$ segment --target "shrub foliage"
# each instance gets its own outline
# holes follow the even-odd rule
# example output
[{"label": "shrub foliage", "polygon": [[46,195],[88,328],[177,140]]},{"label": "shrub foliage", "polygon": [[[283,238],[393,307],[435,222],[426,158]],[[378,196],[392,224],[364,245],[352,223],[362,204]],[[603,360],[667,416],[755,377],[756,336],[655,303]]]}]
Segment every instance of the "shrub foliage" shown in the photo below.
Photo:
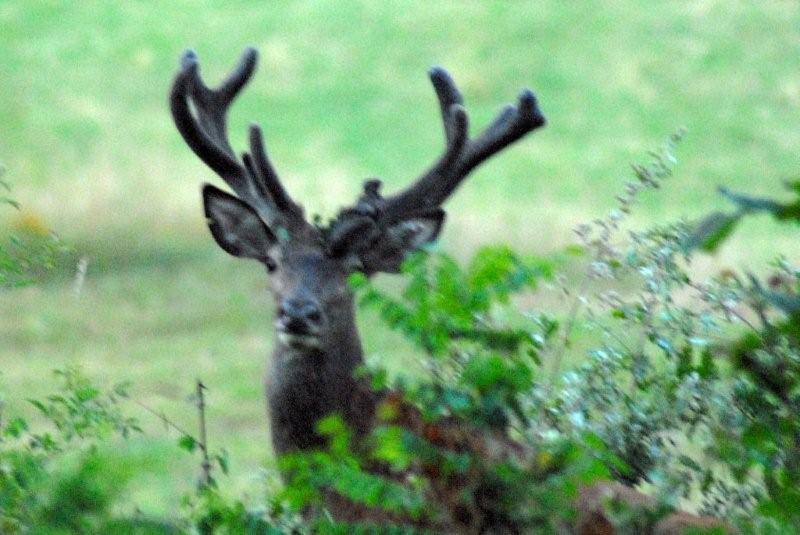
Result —
[{"label": "shrub foliage", "polygon": [[[518,532],[557,532],[576,515],[572,503],[580,486],[609,478],[646,489],[663,505],[645,519],[640,512],[617,508],[608,512],[623,532],[638,532],[674,508],[688,508],[727,519],[749,533],[800,532],[800,282],[800,269],[776,250],[776,260],[761,274],[726,271],[701,280],[693,272],[692,256],[715,250],[734,239],[734,230],[750,213],[769,213],[779,225],[800,223],[800,182],[788,183],[788,202],[720,190],[734,210],[714,212],[694,223],[682,221],[641,231],[631,228],[627,218],[642,192],[662,186],[671,178],[678,133],[634,171],[616,207],[605,216],[576,229],[578,243],[556,259],[527,258],[503,246],[482,249],[465,266],[442,252],[424,251],[405,262],[405,284],[400,291],[387,291],[356,275],[351,282],[363,308],[378,315],[417,346],[421,372],[389,375],[375,358],[359,372],[374,390],[386,393],[374,431],[367,440],[356,440],[336,414],[318,423],[330,445],[324,450],[286,456],[277,462],[288,483],[281,490],[267,492],[259,508],[225,497],[211,471],[227,471],[227,456],[205,452],[205,438],[182,433],[179,445],[193,454],[202,452],[204,477],[199,486],[187,491],[185,517],[161,522],[116,517],[111,512],[125,474],[110,469],[97,454],[96,443],[139,431],[138,423],[119,408],[127,393],[123,384],[104,392],[73,369],[59,371],[60,391],[33,403],[46,429],[36,430],[23,418],[4,415],[0,421],[0,532],[23,533],[45,525],[54,532],[120,531],[218,533],[321,533],[441,531],[465,519],[490,529]],[[370,521],[339,522],[325,511],[325,497],[332,494],[375,513]],[[2,265],[6,277],[18,268]]]}]

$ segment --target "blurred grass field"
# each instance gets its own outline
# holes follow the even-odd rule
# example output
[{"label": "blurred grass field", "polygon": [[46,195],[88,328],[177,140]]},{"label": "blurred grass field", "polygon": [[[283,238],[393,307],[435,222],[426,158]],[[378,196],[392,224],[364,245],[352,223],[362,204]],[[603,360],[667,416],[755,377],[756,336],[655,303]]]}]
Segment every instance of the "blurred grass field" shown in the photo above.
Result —
[{"label": "blurred grass field", "polygon": [[[196,48],[207,80],[219,81],[249,44],[261,50],[260,70],[232,112],[230,134],[241,148],[249,121],[262,123],[273,160],[292,194],[311,212],[329,216],[356,196],[365,177],[381,176],[388,192],[407,183],[436,158],[443,142],[437,104],[425,74],[432,64],[446,65],[464,92],[475,132],[523,87],[534,88],[550,124],[478,170],[448,204],[449,220],[441,242],[444,249],[463,257],[482,245],[504,241],[528,253],[548,254],[570,243],[573,225],[603,215],[630,174],[627,167],[681,126],[689,132],[677,151],[680,163],[668,190],[647,196],[636,217],[643,224],[697,216],[724,205],[714,191],[720,183],[755,194],[776,194],[780,181],[800,174],[800,4],[791,1],[741,2],[485,2],[132,2],[0,1],[0,157],[23,211],[3,210],[2,228],[26,228],[33,220],[53,229],[90,264],[80,295],[73,292],[71,265],[45,284],[0,295],[0,389],[13,409],[26,410],[24,398],[49,391],[55,384],[48,370],[77,362],[102,383],[131,379],[135,397],[190,428],[196,417],[186,398],[199,376],[209,385],[211,448],[226,447],[232,452],[234,487],[244,487],[254,468],[269,457],[261,377],[272,340],[265,277],[257,265],[226,257],[209,238],[200,210],[199,183],[218,180],[187,149],[171,123],[165,99],[182,49]],[[143,465],[134,486],[134,502],[146,512],[176,508],[180,492],[192,485],[192,461],[172,446],[176,439],[140,411],[151,435],[130,445]],[[778,248],[800,259],[796,233],[779,231],[766,220],[755,220],[705,268],[761,267]],[[413,366],[413,352],[374,318],[360,315],[366,349],[395,369]]]}]

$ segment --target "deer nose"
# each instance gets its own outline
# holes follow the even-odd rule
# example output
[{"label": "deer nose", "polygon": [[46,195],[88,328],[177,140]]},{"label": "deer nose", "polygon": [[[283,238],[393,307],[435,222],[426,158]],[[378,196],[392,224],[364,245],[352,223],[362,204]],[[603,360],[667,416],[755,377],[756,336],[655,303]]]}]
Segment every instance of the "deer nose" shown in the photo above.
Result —
[{"label": "deer nose", "polygon": [[281,320],[287,330],[300,333],[307,333],[314,330],[319,327],[322,319],[322,314],[319,305],[315,301],[304,299],[287,299],[282,301],[278,311]]}]

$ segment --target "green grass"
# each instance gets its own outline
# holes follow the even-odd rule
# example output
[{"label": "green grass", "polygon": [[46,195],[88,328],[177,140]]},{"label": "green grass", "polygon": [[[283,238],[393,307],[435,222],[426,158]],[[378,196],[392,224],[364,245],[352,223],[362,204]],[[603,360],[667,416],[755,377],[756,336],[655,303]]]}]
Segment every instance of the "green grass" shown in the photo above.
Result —
[{"label": "green grass", "polygon": [[[12,406],[53,387],[49,370],[76,361],[101,381],[132,380],[136,397],[191,427],[196,416],[186,398],[198,376],[210,386],[211,441],[233,451],[235,483],[243,486],[253,468],[269,457],[260,378],[271,343],[265,279],[259,267],[225,257],[210,240],[200,212],[199,182],[216,179],[186,148],[171,123],[165,100],[180,52],[188,46],[198,50],[207,80],[216,81],[233,65],[244,47],[252,44],[262,52],[260,71],[233,111],[230,131],[235,145],[242,146],[248,121],[263,124],[271,154],[290,191],[313,212],[330,215],[358,193],[363,178],[380,175],[390,191],[407,183],[436,158],[442,144],[437,105],[425,74],[430,64],[446,65],[463,90],[475,131],[524,86],[533,87],[551,124],[480,169],[448,204],[449,222],[442,241],[444,248],[463,256],[482,244],[504,241],[529,252],[546,253],[570,243],[572,226],[602,215],[630,175],[626,167],[680,126],[688,128],[676,177],[662,194],[648,195],[637,216],[640,223],[697,216],[723,204],[713,191],[719,183],[754,193],[774,194],[782,178],[797,176],[800,162],[800,38],[800,5],[789,2],[616,2],[392,2],[73,2],[5,0],[0,6],[0,158],[24,208],[3,221],[14,227],[36,218],[58,231],[90,263],[86,284],[78,297],[73,294],[69,267],[48,284],[0,295],[0,380]],[[758,268],[777,248],[800,258],[796,235],[763,221],[749,221],[736,240],[702,268],[710,272],[732,264]],[[165,511],[177,505],[177,490],[191,486],[190,464],[182,464],[187,480],[163,475],[183,456],[166,445],[174,439],[156,428],[158,440],[144,443],[142,489],[158,480],[158,494],[134,493],[144,509]],[[414,364],[407,347],[369,315],[362,315],[365,347],[396,369]]]}]

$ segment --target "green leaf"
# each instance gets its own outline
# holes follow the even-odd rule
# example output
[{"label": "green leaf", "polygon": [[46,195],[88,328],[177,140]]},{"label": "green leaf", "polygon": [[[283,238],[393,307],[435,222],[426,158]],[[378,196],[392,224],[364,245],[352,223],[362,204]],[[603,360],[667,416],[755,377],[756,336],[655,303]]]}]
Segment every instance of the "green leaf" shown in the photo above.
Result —
[{"label": "green leaf", "polygon": [[51,412],[48,406],[47,406],[42,402],[38,400],[34,399],[28,399],[27,401],[32,405],[38,409],[44,416],[49,416],[50,412]]},{"label": "green leaf", "polygon": [[228,475],[229,473],[229,459],[230,461],[229,453],[226,449],[222,449],[219,454],[216,455],[215,458],[223,474]]},{"label": "green leaf", "polygon": [[607,452],[608,448],[602,438],[594,433],[588,432],[583,434],[583,439],[588,447],[596,452],[603,453]]},{"label": "green leaf", "polygon": [[774,447],[775,436],[773,431],[766,425],[759,422],[755,422],[748,427],[744,432],[742,436],[742,444],[749,449],[761,451],[772,450]]},{"label": "green leaf", "polygon": [[763,290],[762,293],[765,299],[777,308],[790,315],[796,314],[800,314],[800,295]]},{"label": "green leaf", "polygon": [[697,224],[694,230],[684,243],[684,250],[689,251],[699,249],[709,253],[716,251],[719,247],[733,232],[741,218],[741,212],[732,214],[716,211],[707,216]]},{"label": "green leaf", "polygon": [[502,358],[494,355],[483,357],[476,357],[466,364],[462,377],[464,381],[481,390],[487,390],[505,378],[507,372],[505,364]]},{"label": "green leaf", "polygon": [[179,447],[189,452],[194,452],[198,445],[198,443],[195,438],[190,435],[183,435],[179,438],[178,443]]},{"label": "green leaf", "polygon": [[571,244],[564,248],[565,253],[571,256],[582,257],[586,255],[586,251],[585,247],[575,244]]},{"label": "green leaf", "polygon": [[693,359],[693,349],[690,344],[686,344],[681,349],[675,353],[677,357],[677,374],[680,378],[684,377],[693,371],[692,363]]},{"label": "green leaf", "polygon": [[112,391],[118,396],[124,398],[129,398],[129,390],[131,386],[131,381],[124,381],[114,385]]},{"label": "green leaf", "polygon": [[360,272],[354,272],[349,276],[348,281],[350,288],[357,290],[365,288],[369,285],[369,280],[366,275]]},{"label": "green leaf", "polygon": [[4,432],[8,436],[15,438],[17,438],[24,432],[28,430],[28,424],[23,418],[19,417],[15,417],[9,421]]},{"label": "green leaf", "polygon": [[397,469],[402,470],[406,469],[414,460],[412,453],[407,450],[406,445],[405,430],[396,426],[387,426],[377,429],[374,433],[376,443],[373,451],[373,455],[376,460],[383,461],[390,463]]},{"label": "green leaf", "polygon": [[702,467],[692,458],[682,454],[678,458],[679,462],[686,467],[689,468],[695,472],[700,473],[702,472]]},{"label": "green leaf", "polygon": [[319,420],[316,426],[318,432],[327,436],[333,436],[341,433],[346,432],[347,428],[340,415],[330,415]]},{"label": "green leaf", "polygon": [[98,397],[101,392],[97,389],[90,386],[86,386],[75,391],[76,396],[79,401],[84,402],[89,401]]},{"label": "green leaf", "polygon": [[608,469],[602,461],[598,459],[591,459],[585,469],[580,475],[582,482],[588,483],[608,479],[611,475]]},{"label": "green leaf", "polygon": [[16,201],[10,198],[6,197],[0,197],[0,203],[8,204],[18,210],[21,208],[21,205]]},{"label": "green leaf", "polygon": [[700,364],[697,368],[697,371],[701,378],[706,379],[706,380],[716,378],[718,375],[717,366],[714,360],[714,356],[709,348],[707,347],[702,351]]}]

